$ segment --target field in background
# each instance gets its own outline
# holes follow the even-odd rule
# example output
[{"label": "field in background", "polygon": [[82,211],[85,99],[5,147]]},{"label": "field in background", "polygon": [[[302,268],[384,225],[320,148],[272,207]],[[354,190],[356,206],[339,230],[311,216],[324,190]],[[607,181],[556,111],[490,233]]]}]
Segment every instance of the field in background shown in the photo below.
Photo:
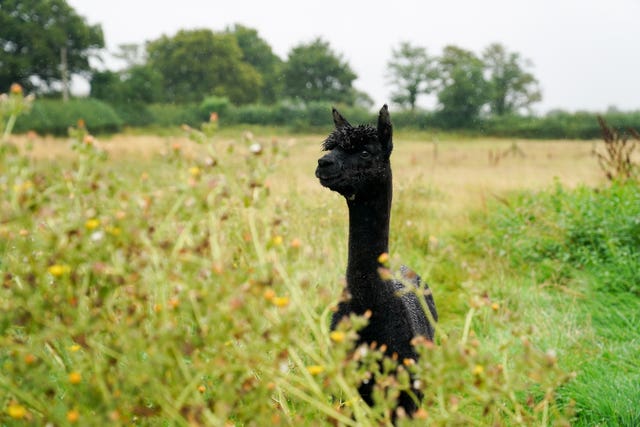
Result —
[{"label": "field in background", "polygon": [[[433,206],[445,219],[451,213],[485,206],[486,199],[511,191],[527,189],[538,190],[550,187],[556,180],[570,187],[601,184],[605,181],[592,150],[597,146],[597,141],[543,140],[520,140],[485,138],[465,140],[456,139],[434,142],[432,137],[422,141],[420,134],[396,135],[392,164],[396,191],[401,191],[404,187],[416,185],[442,193],[441,202]],[[280,162],[281,166],[270,179],[276,192],[295,192],[328,199],[333,197],[317,183],[314,172],[324,135],[254,135],[248,131],[249,138],[262,143],[278,142],[289,154]],[[202,154],[202,148],[184,136],[114,135],[100,140],[100,144],[114,160],[133,160],[150,161],[154,156],[169,153],[175,143],[181,145],[186,155],[197,161]],[[34,139],[32,155],[37,159],[53,161],[73,155],[65,138],[48,138]],[[230,138],[228,133],[214,140],[221,144],[240,144],[247,133],[237,132],[236,139]],[[15,141],[22,146],[28,145],[27,137],[14,137]],[[334,199],[335,206],[341,204]]]}]

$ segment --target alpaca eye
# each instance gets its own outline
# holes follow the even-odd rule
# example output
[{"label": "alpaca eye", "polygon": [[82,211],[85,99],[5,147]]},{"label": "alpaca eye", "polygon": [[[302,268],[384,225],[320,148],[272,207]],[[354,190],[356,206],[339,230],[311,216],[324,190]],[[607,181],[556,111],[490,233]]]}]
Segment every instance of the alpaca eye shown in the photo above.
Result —
[{"label": "alpaca eye", "polygon": [[360,154],[361,158],[365,158],[365,159],[370,157],[371,153],[365,150],[363,150]]}]

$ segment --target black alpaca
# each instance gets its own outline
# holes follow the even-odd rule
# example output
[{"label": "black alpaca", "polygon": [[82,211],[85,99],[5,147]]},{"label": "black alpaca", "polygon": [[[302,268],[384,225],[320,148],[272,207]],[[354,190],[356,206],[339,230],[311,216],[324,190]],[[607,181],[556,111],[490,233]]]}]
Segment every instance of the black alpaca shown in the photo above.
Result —
[{"label": "black alpaca", "polygon": [[[434,328],[427,318],[415,292],[397,280],[381,278],[379,256],[388,252],[390,210],[392,198],[392,177],[390,159],[392,148],[392,127],[387,107],[385,104],[379,114],[377,128],[369,125],[352,126],[333,108],[333,117],[336,128],[323,143],[323,149],[329,152],[318,160],[316,175],[322,185],[346,197],[349,213],[349,228],[348,259],[346,278],[348,298],[340,303],[332,318],[331,329],[335,329],[341,320],[353,313],[360,315],[370,311],[369,323],[359,333],[359,343],[385,345],[387,356],[397,355],[397,360],[417,359],[417,353],[411,342],[417,336],[422,336],[429,340],[433,340]],[[420,278],[404,266],[401,271],[405,277],[405,282],[425,292],[427,304],[434,320],[438,320],[435,304],[426,284],[420,284]],[[413,398],[407,393],[402,393],[397,404],[411,415],[418,408]],[[360,394],[369,405],[373,405],[372,390],[374,385],[370,382],[359,387]],[[421,392],[414,390],[416,397],[421,399]]]}]

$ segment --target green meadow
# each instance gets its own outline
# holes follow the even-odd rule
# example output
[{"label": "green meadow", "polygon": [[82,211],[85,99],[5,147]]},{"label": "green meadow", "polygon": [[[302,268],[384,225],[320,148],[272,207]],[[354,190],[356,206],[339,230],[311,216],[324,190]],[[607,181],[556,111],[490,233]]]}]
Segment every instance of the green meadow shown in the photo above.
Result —
[{"label": "green meadow", "polygon": [[[397,378],[385,374],[391,367],[375,348],[352,348],[357,329],[367,318],[354,318],[337,331],[329,332],[330,314],[342,295],[347,251],[347,210],[343,199],[320,186],[313,175],[323,134],[292,134],[275,128],[182,130],[164,135],[120,134],[96,138],[79,126],[66,138],[12,136],[0,148],[0,425],[283,426],[390,426],[394,397],[409,386],[409,370],[426,396],[414,419],[399,418],[399,425],[640,426],[640,191],[636,181],[609,183],[592,151],[603,149],[598,141],[546,141],[450,137],[425,133],[397,133],[392,161],[394,180],[390,257],[392,269],[407,263],[431,285],[440,315],[435,342],[415,342],[422,356],[417,364],[405,363]],[[371,409],[359,399],[357,384],[374,372],[378,405]]]}]

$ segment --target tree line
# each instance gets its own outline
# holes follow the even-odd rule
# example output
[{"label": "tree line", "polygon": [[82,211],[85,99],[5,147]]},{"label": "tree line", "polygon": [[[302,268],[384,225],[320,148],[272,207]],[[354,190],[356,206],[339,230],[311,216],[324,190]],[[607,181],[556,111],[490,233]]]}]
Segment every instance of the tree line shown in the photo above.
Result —
[{"label": "tree line", "polygon": [[[64,73],[84,76],[90,83],[90,98],[108,103],[121,119],[110,124],[110,128],[126,125],[194,123],[207,118],[210,111],[227,112],[220,117],[230,123],[282,124],[285,117],[294,117],[298,127],[319,125],[320,109],[324,118],[326,105],[340,104],[353,109],[352,115],[367,114],[372,105],[371,96],[353,87],[357,76],[347,59],[321,38],[297,44],[281,59],[256,29],[236,24],[219,31],[207,29],[182,30],[173,35],[165,35],[142,45],[121,45],[114,54],[124,65],[120,70],[98,69],[92,67],[104,54],[104,35],[100,25],[91,25],[63,0],[1,0],[0,9],[0,92],[7,90],[12,83],[18,83],[29,93],[36,93],[41,98],[57,98],[64,91]],[[419,44],[401,42],[391,50],[386,65],[386,77],[391,101],[405,110],[395,118],[419,128],[472,129],[498,133],[550,137],[561,137],[566,134],[591,136],[598,123],[586,126],[578,123],[590,123],[592,115],[551,112],[541,120],[525,113],[542,98],[540,86],[532,71],[532,63],[499,43],[493,43],[478,53],[451,44],[435,54]],[[49,122],[43,129],[49,129],[62,113],[55,102],[42,103],[43,112],[33,111],[40,121]],[[637,115],[616,114],[625,120],[620,124],[636,126]],[[420,109],[426,99],[434,106],[429,110]]]},{"label": "tree line", "polygon": [[[225,97],[234,105],[273,104],[283,99],[291,99],[305,103],[323,101],[366,107],[371,105],[371,97],[355,89],[353,83],[358,77],[346,59],[321,38],[294,46],[285,59],[278,57],[256,29],[237,24],[218,32],[207,29],[183,30],[172,36],[163,36],[144,45],[121,45],[115,56],[123,60],[126,67],[117,71],[92,69],[89,61],[90,57],[100,58],[104,48],[104,36],[100,25],[90,25],[64,0],[5,0],[0,7],[0,88],[17,82],[30,91],[50,95],[61,92],[62,66],[71,73],[86,76],[91,84],[91,96],[112,103],[198,103],[208,96]],[[426,48],[404,42],[392,51],[387,66],[387,79],[391,88],[391,101],[414,111],[420,96],[435,94],[442,120],[455,126],[465,126],[483,113],[501,115],[517,112],[542,98],[536,79],[527,69],[528,64],[518,53],[510,52],[500,44],[492,44],[480,55],[456,46],[446,46],[438,57],[429,55]],[[66,55],[65,64],[60,64],[63,49]]]}]

